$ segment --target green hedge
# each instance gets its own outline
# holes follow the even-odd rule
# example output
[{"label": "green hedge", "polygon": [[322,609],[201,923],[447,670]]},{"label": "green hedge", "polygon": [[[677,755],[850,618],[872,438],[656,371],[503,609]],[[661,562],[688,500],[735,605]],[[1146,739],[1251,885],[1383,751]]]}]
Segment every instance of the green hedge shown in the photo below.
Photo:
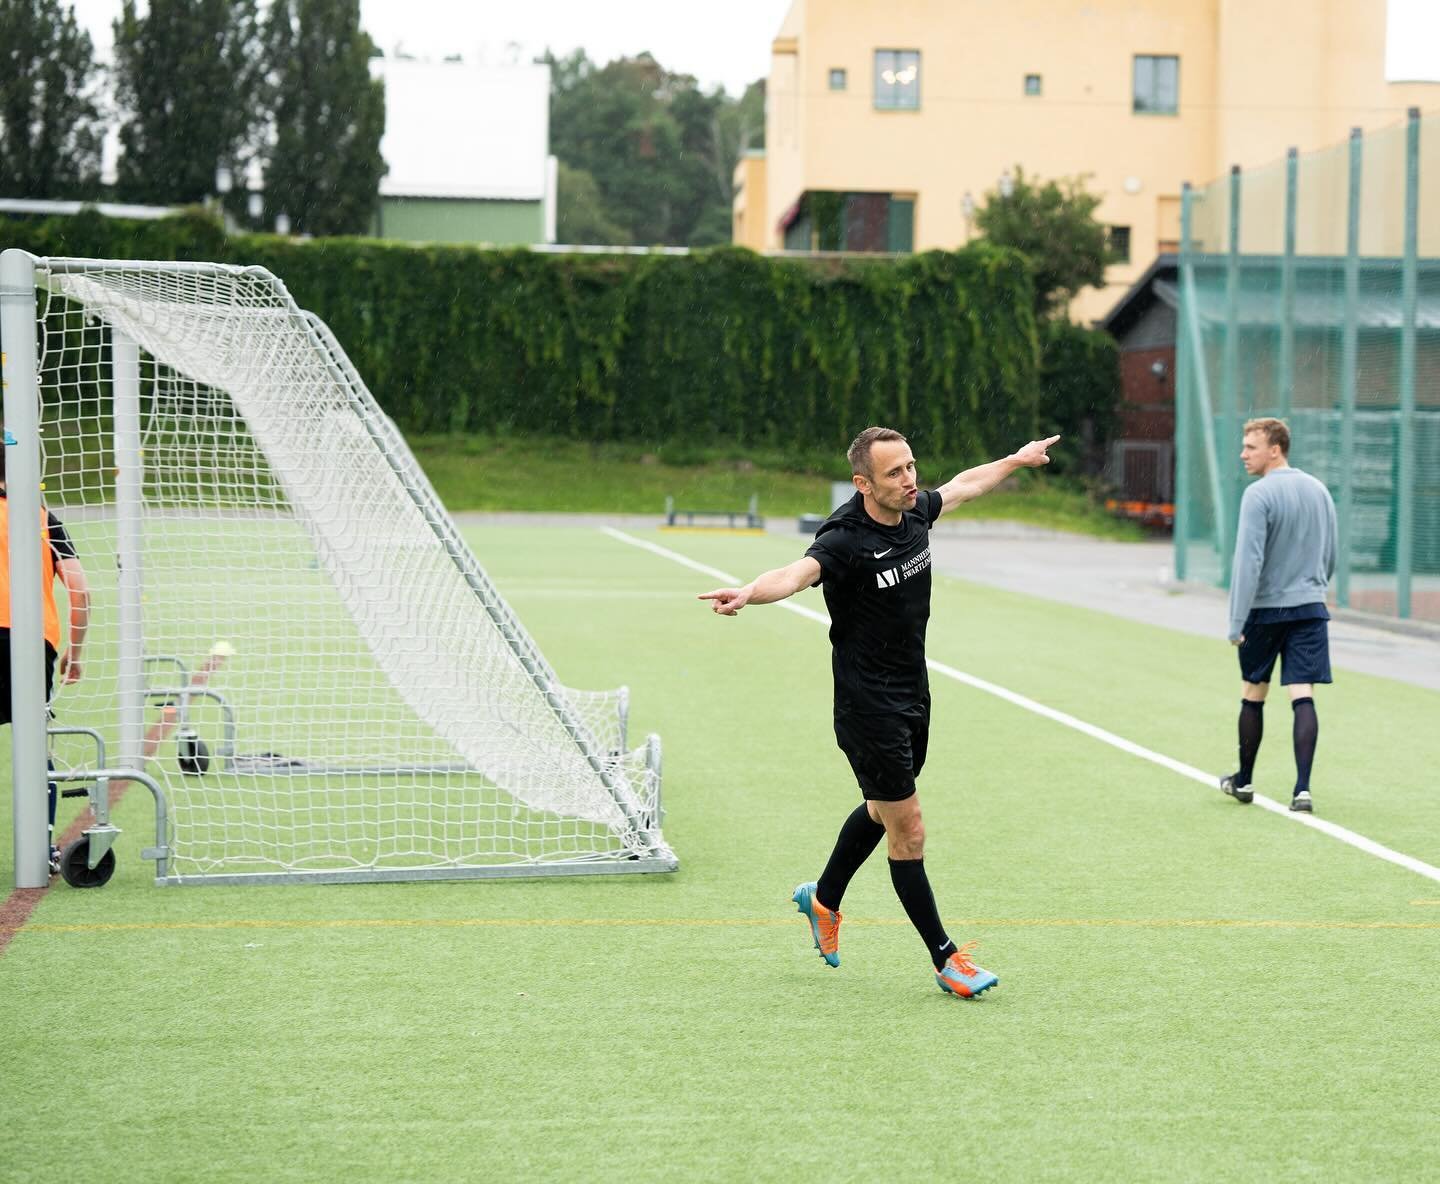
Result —
[{"label": "green hedge", "polygon": [[[21,246],[38,255],[200,260],[262,265],[281,279],[297,301],[327,321],[381,404],[406,431],[543,433],[580,439],[765,446],[804,451],[844,447],[859,427],[876,422],[905,429],[919,453],[962,460],[1000,455],[1040,431],[1070,429],[1041,405],[1042,356],[1024,257],[980,244],[955,253],[931,252],[893,260],[826,262],[780,260],[729,247],[684,256],[598,256],[397,244],[364,239],[288,240],[270,236],[226,236],[201,212],[153,222],[108,219],[88,210],[75,217],[43,220],[0,218],[0,246]],[[1070,336],[1063,336],[1064,359],[1076,357]]]},{"label": "green hedge", "polygon": [[1041,329],[1041,384],[1044,421],[1064,425],[1065,437],[1052,453],[1055,472],[1096,477],[1104,465],[1106,448],[1119,423],[1120,387],[1119,347],[1109,334],[1081,328],[1065,321],[1051,321]]}]

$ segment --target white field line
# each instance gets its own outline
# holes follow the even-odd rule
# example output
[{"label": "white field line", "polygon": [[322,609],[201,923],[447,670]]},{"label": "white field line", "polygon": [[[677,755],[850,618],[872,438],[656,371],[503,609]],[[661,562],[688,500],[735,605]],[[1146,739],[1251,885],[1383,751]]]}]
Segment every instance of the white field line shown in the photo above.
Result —
[{"label": "white field line", "polygon": [[[1219,779],[1214,775],[1144,747],[1066,713],[932,659],[926,659],[929,669],[973,688],[995,696],[1026,710],[1071,728],[1120,750],[1163,767],[1217,791]],[[1256,793],[1253,804],[1288,820],[1321,832],[1362,851],[1412,871],[1433,881],[1440,882],[1440,869],[1417,858],[1398,852],[1353,831],[1313,815],[1291,812],[1288,806]],[[736,586],[743,582],[733,575],[690,559],[669,549],[634,537],[616,529],[600,528],[610,537],[716,578],[727,586]],[[827,626],[831,623],[826,615],[787,600],[779,603],[779,607]]]}]

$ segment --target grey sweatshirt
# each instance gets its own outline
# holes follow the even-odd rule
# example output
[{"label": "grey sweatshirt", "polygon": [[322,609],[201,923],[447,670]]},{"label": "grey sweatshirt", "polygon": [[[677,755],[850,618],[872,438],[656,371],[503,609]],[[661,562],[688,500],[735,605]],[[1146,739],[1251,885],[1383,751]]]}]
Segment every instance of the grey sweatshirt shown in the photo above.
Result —
[{"label": "grey sweatshirt", "polygon": [[1326,485],[1297,468],[1278,468],[1249,486],[1242,497],[1230,588],[1228,637],[1233,642],[1241,636],[1245,620],[1252,608],[1279,608],[1325,602],[1328,579],[1333,575],[1336,558],[1336,510]]}]

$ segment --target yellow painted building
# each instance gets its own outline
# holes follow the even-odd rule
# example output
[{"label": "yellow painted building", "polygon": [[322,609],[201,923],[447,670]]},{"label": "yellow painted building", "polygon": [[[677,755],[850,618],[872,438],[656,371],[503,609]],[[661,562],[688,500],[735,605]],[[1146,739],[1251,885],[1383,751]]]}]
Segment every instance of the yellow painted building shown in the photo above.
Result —
[{"label": "yellow painted building", "polygon": [[749,154],[737,167],[733,240],[756,249],[919,250],[960,246],[974,233],[971,214],[1016,166],[1041,180],[1086,175],[1089,189],[1104,199],[1097,213],[1129,260],[1109,267],[1106,289],[1082,292],[1071,312],[1081,322],[1101,317],[1156,256],[1178,243],[1181,185],[1211,181],[1235,164],[1248,169],[1274,163],[1293,145],[1304,152],[1343,141],[1353,125],[1371,129],[1401,121],[1408,107],[1440,108],[1440,83],[1393,83],[1386,80],[1386,0],[794,0],[772,45],[764,158]]}]

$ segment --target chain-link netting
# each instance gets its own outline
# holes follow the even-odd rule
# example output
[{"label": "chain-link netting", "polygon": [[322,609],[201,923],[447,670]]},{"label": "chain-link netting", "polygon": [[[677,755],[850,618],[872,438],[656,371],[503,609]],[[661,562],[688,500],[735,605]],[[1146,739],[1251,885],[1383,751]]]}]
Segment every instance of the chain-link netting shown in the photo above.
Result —
[{"label": "chain-link netting", "polygon": [[1440,115],[1432,115],[1263,169],[1233,174],[1189,194],[1178,290],[1165,294],[1179,307],[1178,354],[1176,565],[1181,578],[1227,585],[1239,503],[1247,479],[1238,456],[1246,419],[1272,415],[1288,421],[1292,434],[1291,463],[1325,481],[1337,505],[1340,552],[1331,596],[1342,606],[1377,613],[1440,620],[1440,199]]}]

